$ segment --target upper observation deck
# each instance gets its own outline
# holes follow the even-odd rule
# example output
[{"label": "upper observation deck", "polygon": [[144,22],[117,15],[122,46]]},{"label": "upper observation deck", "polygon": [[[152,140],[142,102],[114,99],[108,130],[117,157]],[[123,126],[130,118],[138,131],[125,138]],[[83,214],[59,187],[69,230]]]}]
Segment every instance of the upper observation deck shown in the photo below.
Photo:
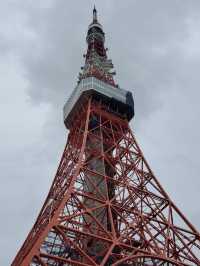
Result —
[{"label": "upper observation deck", "polygon": [[101,100],[102,103],[108,105],[110,111],[129,121],[133,118],[134,114],[134,104],[133,100],[132,93],[126,90],[119,88],[117,88],[94,77],[87,77],[89,78],[82,79],[73,91],[71,95],[64,106],[64,122],[67,128],[69,129],[75,112],[77,112],[79,108],[83,96],[93,96],[97,100]]}]

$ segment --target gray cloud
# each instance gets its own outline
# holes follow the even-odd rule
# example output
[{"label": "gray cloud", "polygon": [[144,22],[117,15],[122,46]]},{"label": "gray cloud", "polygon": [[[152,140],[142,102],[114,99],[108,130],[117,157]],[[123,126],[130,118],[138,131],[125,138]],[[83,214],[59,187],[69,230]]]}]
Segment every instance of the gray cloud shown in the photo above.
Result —
[{"label": "gray cloud", "polygon": [[[0,3],[0,42],[1,104],[0,108],[2,116],[1,123],[1,161],[2,183],[0,197],[2,204],[1,208],[2,218],[1,222],[0,259],[2,265],[9,265],[30,229],[42,205],[51,183],[63,149],[67,134],[62,123],[62,106],[76,84],[77,77],[80,67],[83,63],[82,55],[86,49],[85,38],[87,27],[91,20],[92,1],[71,1],[57,0],[37,2],[20,0],[21,1],[8,1]],[[99,14],[99,20],[103,24],[106,35],[106,44],[109,49],[109,55],[113,60],[117,73],[116,79],[120,86],[129,89],[134,93],[136,109],[136,117],[132,123],[137,137],[152,168],[167,191],[195,225],[199,228],[200,208],[197,203],[199,199],[198,192],[200,186],[199,171],[199,138],[200,132],[199,121],[200,111],[199,100],[200,36],[199,29],[200,21],[199,17],[200,7],[200,1],[125,1],[102,1],[98,0],[96,4]]]}]

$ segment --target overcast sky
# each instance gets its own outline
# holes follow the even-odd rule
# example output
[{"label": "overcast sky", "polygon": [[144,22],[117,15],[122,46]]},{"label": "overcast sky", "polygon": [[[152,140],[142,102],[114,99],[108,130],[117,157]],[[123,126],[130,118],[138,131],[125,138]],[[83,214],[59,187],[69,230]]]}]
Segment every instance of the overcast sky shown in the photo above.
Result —
[{"label": "overcast sky", "polygon": [[[0,0],[0,111],[1,119],[0,142],[0,158],[1,176],[0,197],[1,203],[0,218],[0,265],[6,266],[10,264],[31,228],[47,194],[57,168],[66,141],[67,135],[62,119],[62,107],[76,84],[78,73],[83,62],[83,54],[86,48],[85,39],[88,25],[91,21],[94,1],[46,0],[41,1],[17,0]],[[133,91],[136,113],[134,120],[131,124],[141,147],[152,169],[166,190],[182,211],[196,227],[200,229],[200,176],[199,172],[200,160],[200,40],[200,0],[188,0],[144,1],[140,0],[95,0],[99,19],[103,26],[106,36],[106,45],[109,49],[108,54],[113,61],[117,74],[116,79],[120,87]]]}]

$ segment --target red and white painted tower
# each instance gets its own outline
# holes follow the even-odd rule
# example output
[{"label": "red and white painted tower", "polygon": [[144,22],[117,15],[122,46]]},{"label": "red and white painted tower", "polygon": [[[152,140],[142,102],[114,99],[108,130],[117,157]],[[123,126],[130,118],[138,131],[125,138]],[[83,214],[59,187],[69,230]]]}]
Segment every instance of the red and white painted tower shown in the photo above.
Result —
[{"label": "red and white painted tower", "polygon": [[88,29],[87,38],[88,49],[85,58],[85,64],[79,76],[78,83],[64,107],[64,122],[69,132],[67,142],[56,175],[45,202],[33,227],[11,266],[58,266],[75,265],[79,266],[94,265],[148,266],[167,265],[191,266],[200,265],[200,236],[198,232],[171,200],[151,170],[143,155],[129,126],[129,121],[134,117],[134,105],[131,92],[119,88],[115,83],[113,77],[114,73],[112,61],[108,59],[104,45],[105,37],[102,27],[97,18],[97,12],[94,7],[93,14],[93,20]]}]

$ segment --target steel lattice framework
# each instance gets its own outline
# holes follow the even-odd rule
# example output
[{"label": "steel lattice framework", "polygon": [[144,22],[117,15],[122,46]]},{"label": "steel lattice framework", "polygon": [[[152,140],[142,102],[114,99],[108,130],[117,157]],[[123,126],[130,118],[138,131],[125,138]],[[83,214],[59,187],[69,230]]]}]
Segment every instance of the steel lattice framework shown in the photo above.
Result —
[{"label": "steel lattice framework", "polygon": [[[152,266],[170,265],[189,266],[200,265],[200,236],[198,232],[170,199],[151,170],[142,153],[130,128],[126,113],[117,100],[108,102],[105,98],[105,94],[100,95],[93,86],[92,93],[85,93],[81,94],[77,107],[70,112],[65,121],[69,130],[68,140],[62,156],[60,164],[46,200],[34,225],[26,240],[11,266],[63,266],[70,265],[85,266],[89,265]],[[103,80],[113,85],[113,89],[117,89],[111,76],[105,76]],[[95,74],[85,71],[86,77]],[[69,118],[73,113],[73,119]],[[86,66],[87,70],[92,67]],[[104,53],[104,64],[106,59]],[[90,60],[90,55],[86,60]]]},{"label": "steel lattice framework", "polygon": [[[45,203],[35,224],[20,252],[12,265],[30,265],[34,266],[61,265],[112,265],[200,265],[199,255],[200,249],[200,237],[198,233],[170,199],[150,169],[130,129],[127,121],[121,119],[114,114],[109,113],[106,107],[90,99],[86,99],[82,106],[81,115],[77,115],[71,131],[56,175]],[[87,239],[95,242],[95,246],[99,243],[103,247],[95,258],[88,244]],[[103,170],[92,169],[92,162],[98,160],[103,166]],[[103,183],[106,188],[106,192],[101,190]],[[87,201],[92,202],[90,207]],[[107,224],[103,225],[106,218]],[[181,227],[176,224],[181,222]]]}]

